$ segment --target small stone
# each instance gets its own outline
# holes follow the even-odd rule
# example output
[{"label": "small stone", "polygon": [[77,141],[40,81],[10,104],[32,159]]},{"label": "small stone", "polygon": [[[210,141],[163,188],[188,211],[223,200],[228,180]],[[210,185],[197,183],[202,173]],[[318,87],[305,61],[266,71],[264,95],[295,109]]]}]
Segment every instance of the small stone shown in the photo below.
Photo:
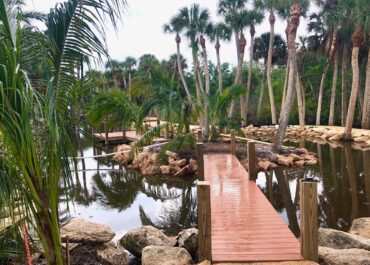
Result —
[{"label": "small stone", "polygon": [[370,239],[370,217],[363,217],[365,218],[361,218],[355,219],[352,223],[351,227],[348,233],[364,237],[365,238]]},{"label": "small stone", "polygon": [[192,173],[191,170],[190,166],[188,165],[186,165],[186,166],[177,171],[174,175],[176,177],[185,176],[191,173]]},{"label": "small stone", "polygon": [[126,251],[121,247],[116,245],[112,242],[109,242],[97,247],[96,250],[97,255],[101,260],[109,263],[112,265],[129,265],[129,257]]},{"label": "small stone", "polygon": [[116,152],[120,152],[127,151],[131,149],[131,146],[126,144],[121,144],[123,145],[119,145],[114,148],[115,153]]},{"label": "small stone", "polygon": [[187,163],[186,159],[180,159],[182,160],[177,160],[169,164],[172,166],[175,166],[173,165],[180,167],[182,167],[186,165]]},{"label": "small stone", "polygon": [[314,160],[308,160],[304,161],[305,165],[313,165],[317,164],[317,160],[316,159]]},{"label": "small stone", "polygon": [[261,170],[266,171],[271,168],[270,167],[270,166],[272,162],[271,162],[267,160],[260,160],[262,161],[258,161],[258,168]]},{"label": "small stone", "polygon": [[65,225],[60,229],[61,237],[63,242],[65,242],[68,235],[70,243],[95,244],[102,244],[111,241],[115,235],[114,231],[110,227],[106,225],[93,223],[79,218],[73,218]]},{"label": "small stone", "polygon": [[168,247],[158,246],[148,246],[143,249],[141,261],[142,261],[142,265],[191,265],[193,264],[191,256],[186,249],[178,247],[172,247],[166,246]]},{"label": "small stone", "polygon": [[156,228],[149,226],[144,226],[130,231],[128,231],[120,240],[120,244],[132,254],[137,257],[140,257],[144,248],[148,246],[170,246],[171,242],[167,236],[162,232]]},{"label": "small stone", "polygon": [[370,251],[368,251],[360,249],[336,249],[325,247],[319,247],[318,254],[319,252],[319,259],[324,261],[326,264],[331,265],[362,265],[369,264],[370,262]]},{"label": "small stone", "polygon": [[344,232],[332,229],[320,228],[319,233],[318,241],[320,246],[338,249],[343,249],[356,248],[361,249],[370,250],[370,239],[363,238],[363,237]]},{"label": "small stone", "polygon": [[366,136],[362,136],[354,138],[354,141],[357,142],[365,142],[369,140],[370,140],[370,137]]},{"label": "small stone", "polygon": [[294,165],[300,166],[304,166],[305,164],[305,160],[301,160],[293,162],[296,164]]},{"label": "small stone", "polygon": [[176,160],[180,160],[181,159],[179,155],[177,153],[167,150],[166,153],[167,156]]},{"label": "small stone", "polygon": [[177,238],[177,245],[184,248],[191,254],[193,258],[197,259],[198,255],[198,229],[192,228],[181,231],[178,235]]},{"label": "small stone", "polygon": [[151,165],[141,171],[142,174],[145,175],[157,175],[161,173],[161,172],[160,168],[156,165]]},{"label": "small stone", "polygon": [[289,157],[281,155],[276,155],[276,160],[277,164],[284,166],[290,166],[294,164],[294,160],[293,157]]},{"label": "small stone", "polygon": [[198,170],[198,164],[196,160],[192,159],[189,160],[189,165],[192,172],[197,172]]},{"label": "small stone", "polygon": [[170,174],[170,166],[166,165],[164,165],[160,166],[161,175],[162,174],[166,175]]},{"label": "small stone", "polygon": [[292,153],[288,155],[290,156],[288,157],[292,157],[294,161],[302,160],[300,159],[302,158],[298,155]]}]

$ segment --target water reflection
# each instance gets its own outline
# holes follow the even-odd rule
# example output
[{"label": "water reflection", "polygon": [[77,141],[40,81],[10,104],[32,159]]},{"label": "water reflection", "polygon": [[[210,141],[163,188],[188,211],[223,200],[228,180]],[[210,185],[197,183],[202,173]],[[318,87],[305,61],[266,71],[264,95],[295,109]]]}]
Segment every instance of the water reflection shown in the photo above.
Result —
[{"label": "water reflection", "polygon": [[140,174],[126,172],[117,165],[112,164],[109,158],[104,157],[95,159],[89,157],[111,151],[90,147],[89,141],[81,137],[81,146],[85,147],[80,150],[80,154],[88,158],[80,161],[75,170],[75,175],[73,181],[73,188],[66,194],[73,203],[67,204],[64,195],[60,199],[61,203],[60,218],[62,222],[70,217],[77,216],[91,221],[108,225],[117,233],[117,238],[127,231],[148,224],[156,226],[164,230],[169,235],[175,235],[182,229],[196,226],[196,201],[195,178],[185,180],[172,177],[144,177]]},{"label": "water reflection", "polygon": [[[299,211],[299,179],[307,177],[315,177],[320,179],[318,186],[319,216],[319,223],[321,227],[328,227],[345,231],[349,229],[353,219],[361,217],[370,216],[370,151],[361,151],[352,149],[349,144],[342,147],[334,148],[327,144],[305,143],[304,147],[314,152],[318,153],[319,163],[311,167],[303,168],[278,169],[269,172],[259,173],[257,183],[266,196],[280,214],[295,235],[299,235],[299,219],[297,218]],[[298,145],[302,146],[302,142]]]}]

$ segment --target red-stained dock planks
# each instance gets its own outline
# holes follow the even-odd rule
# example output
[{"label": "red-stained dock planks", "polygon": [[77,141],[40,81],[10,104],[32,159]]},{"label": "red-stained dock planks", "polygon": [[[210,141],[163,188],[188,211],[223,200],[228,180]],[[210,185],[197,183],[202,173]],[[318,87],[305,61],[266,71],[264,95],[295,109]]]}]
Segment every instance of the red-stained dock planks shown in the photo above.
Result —
[{"label": "red-stained dock planks", "polygon": [[255,182],[249,180],[248,174],[235,156],[227,154],[205,154],[204,159],[205,181],[209,181],[211,185],[211,217],[212,262],[215,263],[234,262],[293,261],[303,259],[300,253],[300,245],[298,241],[257,186]]}]

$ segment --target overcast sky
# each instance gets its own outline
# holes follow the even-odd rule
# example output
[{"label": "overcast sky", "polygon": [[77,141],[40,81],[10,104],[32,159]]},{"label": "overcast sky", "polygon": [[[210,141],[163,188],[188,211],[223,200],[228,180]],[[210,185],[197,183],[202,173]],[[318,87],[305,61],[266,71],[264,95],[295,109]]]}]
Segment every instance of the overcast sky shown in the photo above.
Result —
[{"label": "overcast sky", "polygon": [[[129,5],[123,17],[123,22],[119,27],[118,32],[115,32],[111,26],[107,26],[107,39],[110,56],[114,59],[121,61],[128,56],[132,56],[137,58],[146,53],[154,54],[159,59],[167,59],[169,55],[176,52],[176,46],[173,35],[163,33],[162,26],[169,21],[172,16],[181,8],[185,6],[189,6],[195,2],[201,6],[209,9],[213,21],[217,21],[221,19],[217,16],[216,9],[218,0],[128,0]],[[58,3],[62,0],[26,0],[27,10],[38,10],[46,13]],[[229,43],[221,43],[221,60],[229,62],[236,66],[236,53],[234,40]],[[282,35],[285,39],[285,33],[286,23],[278,18],[275,27],[275,32]],[[183,38],[181,49],[184,56],[191,62],[191,54],[188,42]],[[262,33],[269,31],[269,26],[268,19],[265,19],[263,23],[256,27],[256,37]],[[216,60],[214,45],[208,42],[209,59],[215,62]],[[302,18],[297,35],[305,35],[307,22]],[[246,34],[247,42],[247,49],[249,49],[250,37],[248,28]]]}]

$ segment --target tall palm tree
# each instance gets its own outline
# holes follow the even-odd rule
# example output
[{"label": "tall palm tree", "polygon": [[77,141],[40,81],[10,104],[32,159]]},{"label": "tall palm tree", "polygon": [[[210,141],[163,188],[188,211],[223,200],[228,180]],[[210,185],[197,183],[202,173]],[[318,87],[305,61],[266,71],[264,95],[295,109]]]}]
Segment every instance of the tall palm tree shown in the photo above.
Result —
[{"label": "tall palm tree", "polygon": [[230,41],[232,32],[231,31],[224,23],[220,22],[214,26],[210,35],[212,41],[215,42],[215,47],[217,59],[218,82],[218,87],[220,94],[222,91],[223,85],[222,74],[221,63],[220,54],[220,50],[221,44],[220,46],[220,41]]},{"label": "tall palm tree", "polygon": [[[225,24],[233,31],[235,37],[237,57],[237,68],[236,75],[234,83],[236,85],[242,85],[242,69],[244,57],[244,51],[246,44],[246,40],[243,33],[244,30],[247,25],[246,22],[247,11],[245,10],[246,0],[220,0],[218,4],[218,14],[223,16]],[[246,113],[245,98],[240,96],[240,108],[242,120],[242,125],[246,125]],[[233,114],[235,103],[233,102],[230,107],[229,114],[229,118]]]},{"label": "tall palm tree", "polygon": [[[267,64],[269,45],[270,33],[262,33],[260,37],[255,38],[254,45],[254,59],[256,60],[263,59],[264,63],[264,72],[267,73]],[[286,42],[283,39],[278,33],[274,37],[273,48],[272,65],[285,65],[286,63],[288,54]],[[257,109],[257,117],[259,117],[262,105],[264,92],[264,83],[261,88]],[[265,74],[263,78],[264,81]]]},{"label": "tall palm tree", "polygon": [[[46,49],[52,68],[51,75],[45,79],[45,94],[40,94],[32,87],[27,74],[23,67],[27,64],[35,63],[41,55],[33,48],[38,45],[37,39],[24,38],[28,34],[22,34],[27,30],[27,26],[20,21],[18,1],[8,0],[0,0],[0,24],[3,30],[0,39],[1,50],[0,57],[1,68],[7,70],[0,73],[0,129],[6,147],[8,164],[18,175],[19,185],[12,188],[18,192],[17,196],[24,204],[25,209],[21,214],[28,214],[34,228],[41,242],[48,264],[63,264],[61,241],[59,230],[58,203],[59,199],[60,183],[69,183],[70,176],[69,163],[69,156],[76,156],[75,130],[71,130],[75,122],[72,107],[76,99],[71,94],[77,79],[75,66],[80,62],[81,54],[88,56],[108,54],[104,42],[104,26],[108,17],[115,27],[125,1],[96,0],[74,1],[70,0],[58,5],[50,11],[47,17],[43,44]],[[95,10],[101,15],[92,17],[91,9]],[[14,206],[8,205],[10,209]]]},{"label": "tall palm tree", "polygon": [[177,23],[177,19],[174,20],[172,18],[169,24],[165,24],[163,28],[165,32],[174,33],[176,33],[175,42],[176,40],[177,54],[176,52],[177,58],[177,67],[179,75],[181,79],[182,84],[189,99],[191,98],[190,89],[189,91],[188,85],[184,76],[183,69],[181,62],[181,54],[180,50],[181,38],[179,34],[181,31],[181,27]]},{"label": "tall palm tree", "polygon": [[363,31],[363,26],[368,26],[367,24],[369,20],[370,8],[365,0],[346,0],[340,3],[344,8],[344,10],[348,10],[350,12],[346,17],[352,17],[353,21],[356,26],[351,38],[352,42],[352,58],[351,62],[352,66],[352,85],[350,98],[348,108],[345,126],[345,132],[344,130],[343,140],[347,141],[352,140],[352,135],[351,135],[354,117],[357,96],[359,88],[360,71],[359,66],[359,59],[358,61],[360,46],[364,43],[365,37]]},{"label": "tall palm tree", "polygon": [[287,34],[288,38],[289,60],[290,66],[290,70],[289,74],[287,92],[286,97],[283,109],[281,114],[278,131],[274,143],[274,151],[280,151],[282,145],[284,140],[286,130],[288,126],[289,122],[289,118],[293,103],[294,87],[296,84],[295,77],[296,79],[297,67],[296,44],[295,42],[296,40],[297,31],[301,14],[301,6],[298,0],[294,0],[291,6],[290,11],[291,16]]},{"label": "tall palm tree", "polygon": [[249,96],[251,87],[252,79],[253,64],[254,58],[254,44],[255,26],[261,23],[262,23],[264,17],[262,13],[256,10],[252,10],[247,12],[246,21],[247,19],[247,25],[249,26],[250,30],[251,41],[250,46],[250,54],[249,61],[248,76],[247,87],[245,103],[246,101],[246,110],[248,110],[249,102]]},{"label": "tall palm tree", "polygon": [[279,9],[281,5],[281,1],[271,0],[255,0],[254,4],[256,8],[263,10],[265,10],[269,12],[270,34],[269,47],[267,61],[267,80],[270,102],[271,112],[272,124],[276,124],[277,122],[277,117],[273,89],[271,76],[272,70],[272,57],[273,51],[274,31],[274,27],[276,19],[274,12],[278,10]]},{"label": "tall palm tree", "polygon": [[[171,24],[176,25],[178,31],[186,36],[190,41],[190,46],[192,50],[193,63],[194,67],[194,74],[196,90],[196,93],[199,105],[203,105],[202,95],[204,92],[203,80],[201,75],[199,61],[198,56],[200,35],[207,22],[209,19],[209,13],[207,9],[202,9],[198,4],[194,4],[189,7],[185,7],[181,8],[175,16],[171,18]],[[206,134],[208,132],[208,128],[204,124],[207,118],[204,114],[200,119],[203,126],[203,130]]]},{"label": "tall palm tree", "polygon": [[115,88],[119,88],[120,84],[119,85],[118,75],[118,71],[121,70],[121,64],[116,60],[110,60],[106,63],[105,68],[111,72]]},{"label": "tall palm tree", "polygon": [[137,63],[137,60],[133,57],[130,56],[126,57],[126,58],[124,62],[126,69],[127,67],[128,75],[128,86],[130,89],[132,81],[132,77],[133,67],[135,67]]}]

